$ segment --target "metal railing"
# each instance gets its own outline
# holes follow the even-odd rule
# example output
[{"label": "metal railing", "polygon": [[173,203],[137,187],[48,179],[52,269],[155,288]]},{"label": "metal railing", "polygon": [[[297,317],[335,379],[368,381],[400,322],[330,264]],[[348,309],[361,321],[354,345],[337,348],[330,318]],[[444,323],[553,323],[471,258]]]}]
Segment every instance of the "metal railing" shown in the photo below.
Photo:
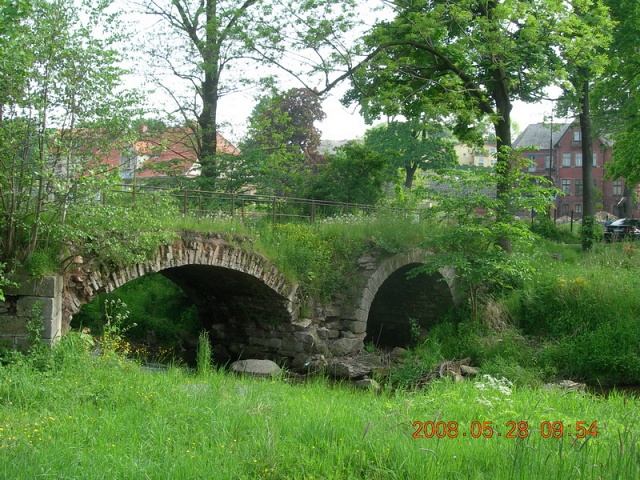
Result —
[{"label": "metal railing", "polygon": [[308,220],[311,224],[318,218],[324,218],[352,213],[357,214],[368,214],[379,211],[392,212],[406,216],[418,214],[418,210],[395,207],[378,207],[363,204],[317,200],[246,193],[229,193],[200,190],[180,190],[142,185],[124,184],[118,187],[102,193],[101,199],[104,205],[112,200],[114,195],[121,200],[129,200],[133,208],[141,196],[160,193],[164,196],[175,200],[182,214],[200,217],[228,215],[233,218],[248,219],[254,219],[264,217],[270,217],[273,223],[298,219]]}]

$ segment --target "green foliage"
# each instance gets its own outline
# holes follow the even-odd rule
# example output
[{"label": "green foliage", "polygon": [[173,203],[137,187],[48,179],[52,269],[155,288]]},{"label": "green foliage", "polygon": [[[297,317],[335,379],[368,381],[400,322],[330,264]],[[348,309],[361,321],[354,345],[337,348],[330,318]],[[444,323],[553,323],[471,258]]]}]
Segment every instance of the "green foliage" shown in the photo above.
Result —
[{"label": "green foliage", "polygon": [[[500,377],[483,376],[471,382],[434,381],[426,391],[407,392],[400,389],[376,395],[317,378],[303,383],[247,378],[214,371],[205,378],[187,370],[148,371],[131,362],[117,363],[98,356],[80,355],[74,363],[67,362],[55,372],[34,370],[25,364],[0,367],[0,396],[3,400],[0,439],[4,475],[8,478],[35,478],[45,470],[53,477],[100,478],[106,470],[113,478],[133,478],[142,470],[151,478],[197,478],[203,474],[215,477],[219,471],[235,479],[335,478],[364,479],[435,478],[470,478],[513,479],[562,478],[577,470],[605,478],[634,478],[637,471],[638,398],[617,393],[604,397],[514,386]],[[457,422],[458,438],[412,438],[418,425],[430,421]],[[596,422],[598,436],[579,439],[568,437],[568,424]],[[564,422],[564,438],[544,438],[539,434],[542,422]],[[505,439],[510,423],[524,419],[529,423],[527,439]],[[471,438],[472,422],[491,422],[494,438]],[[437,456],[422,449],[437,450]]]},{"label": "green foliage", "polygon": [[537,235],[546,239],[561,243],[575,244],[580,242],[580,237],[575,233],[570,231],[566,225],[557,226],[550,217],[543,215],[537,215],[531,227],[531,231]]},{"label": "green foliage", "polygon": [[270,235],[261,237],[260,244],[269,249],[271,259],[282,269],[283,273],[302,283],[307,287],[310,294],[322,297],[332,290],[332,286],[338,279],[337,271],[332,262],[332,253],[331,244],[309,225],[303,224],[283,224],[274,226]]},{"label": "green foliage", "polygon": [[580,234],[582,242],[582,246],[584,250],[588,250],[592,248],[595,242],[602,239],[602,235],[598,236],[598,231],[596,227],[596,220],[595,216],[589,215],[585,215],[582,220],[582,226],[581,224]]},{"label": "green foliage", "polygon": [[27,325],[29,348],[28,352],[31,357],[30,362],[37,369],[42,370],[50,368],[50,347],[44,342],[43,338],[44,330],[44,318],[42,314],[42,302],[36,302],[30,310]]},{"label": "green foliage", "polygon": [[5,301],[5,295],[4,297],[3,287],[13,286],[17,285],[12,281],[7,277],[8,273],[6,270],[6,264],[1,262],[0,263],[0,301]]},{"label": "green foliage", "polygon": [[[217,155],[218,109],[220,98],[226,93],[248,84],[275,85],[270,73],[274,67],[293,75],[301,81],[321,71],[327,73],[331,66],[345,58],[340,53],[347,55],[344,37],[353,25],[354,0],[320,0],[305,2],[272,2],[217,0],[211,0],[205,8],[196,8],[187,0],[178,0],[164,3],[146,0],[141,4],[142,11],[160,20],[149,32],[145,45],[157,83],[165,90],[164,80],[167,70],[173,73],[188,93],[170,92],[180,116],[192,122],[197,138],[197,153],[203,176],[215,181],[227,172],[222,171]],[[297,159],[288,155],[284,157],[271,157],[272,164],[280,172],[298,164]],[[290,61],[289,55],[303,55],[306,61]],[[308,51],[315,51],[319,62],[309,61]],[[316,94],[308,90],[300,91],[304,97],[310,98]],[[277,192],[280,187],[275,181],[267,186]],[[268,78],[255,73],[255,66]],[[299,111],[301,116],[314,113]],[[279,179],[287,181],[286,175],[281,175]],[[274,131],[275,136],[283,133]]]},{"label": "green foliage", "polygon": [[352,78],[352,87],[345,101],[359,101],[366,119],[373,120],[382,114],[390,116],[401,114],[408,118],[418,118],[426,112],[433,116],[453,114],[456,120],[455,134],[463,140],[480,124],[483,116],[488,116],[495,125],[498,147],[511,145],[510,118],[511,102],[515,99],[528,100],[554,80],[555,53],[550,44],[550,33],[555,32],[564,17],[566,7],[559,2],[547,1],[534,4],[524,1],[478,3],[472,0],[451,2],[419,1],[394,3],[394,19],[379,22],[363,40],[366,50],[372,53]]},{"label": "green foliage", "polygon": [[273,194],[280,196],[302,196],[312,170],[322,158],[317,150],[320,143],[320,132],[314,124],[325,118],[318,96],[308,89],[291,89],[285,92],[262,98],[254,109],[249,120],[247,139],[239,146],[245,163],[251,166],[254,173],[252,181],[257,187],[260,193]]},{"label": "green foliage", "polygon": [[319,167],[319,173],[310,189],[309,197],[314,199],[370,205],[376,205],[383,198],[384,194],[382,187],[390,178],[387,172],[387,163],[383,155],[376,152],[356,141],[351,141],[340,148],[336,154],[328,158],[328,165]]},{"label": "green foliage", "polygon": [[174,283],[159,273],[141,277],[126,284],[109,294],[102,294],[91,302],[82,306],[81,310],[73,318],[71,326],[77,329],[88,328],[99,336],[102,331],[107,302],[121,302],[127,305],[128,315],[123,320],[123,328],[127,328],[126,335],[127,340],[137,343],[147,343],[150,338],[166,347],[176,346],[182,336],[196,337],[202,326],[196,308],[182,290]]},{"label": "green foliage", "polygon": [[105,310],[101,336],[99,338],[99,343],[103,356],[114,356],[118,354],[125,354],[129,353],[129,346],[125,339],[126,332],[130,328],[134,328],[136,324],[127,324],[129,313],[127,305],[119,299],[115,299],[111,300],[107,299],[104,306]]},{"label": "green foliage", "polygon": [[365,146],[382,155],[388,163],[392,173],[399,169],[403,169],[405,173],[404,187],[411,189],[413,183],[414,175],[418,169],[423,170],[436,170],[455,167],[458,162],[453,145],[453,137],[444,127],[436,123],[422,122],[403,122],[394,121],[371,129],[365,135]]},{"label": "green foliage", "polygon": [[[126,192],[122,194],[108,193],[114,181],[105,179],[93,179],[84,189],[80,190],[77,199],[68,207],[67,222],[63,225],[51,225],[52,238],[67,245],[66,255],[70,258],[79,255],[96,260],[100,264],[112,266],[133,264],[147,260],[156,250],[159,245],[169,243],[176,237],[177,233],[166,228],[167,219],[177,214],[177,208],[169,197],[158,194],[138,196],[132,206],[130,196]],[[95,196],[108,195],[101,203],[96,202]]]},{"label": "green foliage", "polygon": [[[102,158],[127,140],[129,119],[137,113],[138,96],[122,87],[121,80],[125,72],[118,66],[122,56],[115,48],[115,43],[123,38],[116,15],[106,11],[107,4],[76,3],[66,0],[36,0],[31,3],[30,15],[22,20],[19,33],[5,49],[23,53],[4,57],[0,82],[0,205],[0,257],[15,264],[23,261],[49,240],[48,228],[65,226],[68,205],[76,198],[82,178],[96,175],[105,168],[99,166]],[[15,7],[25,6],[24,2],[10,2]]]},{"label": "green foliage", "polygon": [[419,321],[413,318],[408,318],[409,325],[410,337],[411,341],[411,345],[413,346],[417,345],[420,339],[421,333],[421,329]]},{"label": "green foliage", "polygon": [[510,310],[524,333],[543,342],[537,355],[541,364],[552,366],[563,376],[587,381],[591,383],[613,384],[637,383],[640,378],[640,357],[637,346],[640,341],[640,305],[634,292],[638,285],[635,271],[640,261],[637,249],[613,245],[605,249],[600,244],[594,253],[583,255],[576,261],[570,256],[562,256],[539,274],[519,292],[513,292],[513,301],[509,302]]},{"label": "green foliage", "polygon": [[206,376],[210,374],[212,370],[211,361],[212,363],[212,348],[209,339],[209,335],[207,331],[203,330],[199,335],[198,339],[197,356],[197,370],[199,375]]},{"label": "green foliage", "polygon": [[60,269],[60,265],[58,252],[57,252],[52,249],[49,250],[37,251],[31,254],[24,263],[24,268],[31,277],[36,278],[40,278],[52,273],[57,273]]},{"label": "green foliage", "polygon": [[[541,212],[546,211],[555,190],[524,174],[515,159],[507,175],[484,170],[466,171],[444,171],[431,177],[433,183],[427,194],[435,204],[431,213],[441,221],[441,227],[425,240],[424,246],[434,251],[435,255],[429,256],[424,265],[415,270],[415,274],[423,271],[431,273],[445,267],[455,267],[460,287],[468,290],[473,311],[477,313],[482,294],[518,287],[533,274],[532,269],[526,257],[510,253],[499,244],[503,238],[514,239],[525,243],[533,240],[533,236],[525,223],[515,220],[513,216],[503,218],[502,212],[534,211]],[[512,186],[509,198],[492,194],[491,186],[505,180]]]}]

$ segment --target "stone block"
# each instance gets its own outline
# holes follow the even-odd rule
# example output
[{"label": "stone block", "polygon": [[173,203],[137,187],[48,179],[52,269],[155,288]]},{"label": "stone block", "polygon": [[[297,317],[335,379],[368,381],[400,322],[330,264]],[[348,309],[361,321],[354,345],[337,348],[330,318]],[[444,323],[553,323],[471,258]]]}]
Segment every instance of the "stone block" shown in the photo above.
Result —
[{"label": "stone block", "polygon": [[310,353],[313,354],[318,355],[316,354],[324,355],[328,354],[329,351],[328,346],[325,342],[321,341],[320,343],[316,343],[311,345],[310,349]]},{"label": "stone block", "polygon": [[53,298],[41,297],[32,297],[28,296],[19,298],[17,304],[16,315],[28,321],[34,306],[38,303],[42,305],[41,313],[44,323],[43,339],[48,340],[53,340],[61,335],[62,327],[61,323],[62,319],[61,310],[61,296]]},{"label": "stone block", "polygon": [[318,338],[322,340],[325,340],[329,338],[329,329],[325,328],[318,328],[317,330]]},{"label": "stone block", "polygon": [[2,288],[5,295],[27,295],[41,297],[56,297],[62,293],[63,285],[63,280],[62,276],[56,275],[49,276],[39,279],[34,279],[25,275],[15,275],[11,277],[12,281],[18,284],[16,287],[7,286]]},{"label": "stone block", "polygon": [[360,321],[356,321],[346,322],[347,321],[343,322],[344,326],[344,329],[354,333],[362,333],[366,331],[366,326],[367,326],[366,322]]},{"label": "stone block", "polygon": [[13,315],[0,315],[0,335],[4,336],[27,335],[28,331],[26,326],[27,322],[25,318],[19,318]]},{"label": "stone block", "polygon": [[269,360],[247,359],[249,360],[243,360],[237,361],[231,364],[230,369],[232,371],[238,373],[248,374],[256,376],[270,376],[279,374],[281,371],[280,367],[273,361]]},{"label": "stone block", "polygon": [[294,336],[298,342],[305,344],[312,345],[319,342],[319,338],[316,329],[311,329],[307,331],[294,332]]},{"label": "stone block", "polygon": [[340,338],[333,343],[330,348],[333,355],[338,356],[344,356],[352,353],[356,353],[364,348],[364,344],[361,338]]},{"label": "stone block", "polygon": [[312,325],[312,320],[307,318],[303,318],[305,319],[300,319],[297,321],[292,323],[295,325],[301,328],[301,329],[305,329]]},{"label": "stone block", "polygon": [[266,338],[268,339],[263,339],[265,340],[263,344],[267,347],[275,349],[281,348],[280,347],[283,341],[278,338]]}]

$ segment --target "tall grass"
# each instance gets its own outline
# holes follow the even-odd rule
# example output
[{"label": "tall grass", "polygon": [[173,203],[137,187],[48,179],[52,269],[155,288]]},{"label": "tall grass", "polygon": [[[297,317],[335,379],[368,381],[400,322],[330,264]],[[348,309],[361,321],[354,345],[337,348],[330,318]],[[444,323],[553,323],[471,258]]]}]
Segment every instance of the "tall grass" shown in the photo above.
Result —
[{"label": "tall grass", "polygon": [[638,269],[640,265],[640,251],[635,244],[624,243],[611,245],[597,245],[591,252],[583,253],[578,248],[548,244],[546,249],[539,249],[531,258],[539,263],[536,279],[505,300],[513,317],[524,334],[540,342],[539,363],[555,365],[560,375],[595,383],[623,384],[640,383],[640,303]]},{"label": "tall grass", "polygon": [[[565,478],[570,475],[588,478],[636,478],[640,473],[638,439],[640,402],[616,393],[606,398],[547,390],[516,389],[507,382],[487,377],[462,384],[440,381],[421,391],[399,391],[377,395],[317,379],[301,384],[233,376],[217,370],[200,375],[175,368],[162,372],[142,370],[136,363],[86,355],[76,355],[73,365],[63,363],[55,371],[34,369],[28,362],[0,366],[0,477],[13,479],[50,478],[169,479],[183,478],[348,479],[478,478]],[[458,438],[413,438],[418,422],[458,422]],[[563,422],[567,433],[561,438],[543,438],[539,429],[544,421]],[[598,435],[576,440],[575,422],[596,423]],[[506,438],[510,422],[529,421],[526,438]],[[472,438],[472,422],[492,422],[493,434],[488,438]]]}]

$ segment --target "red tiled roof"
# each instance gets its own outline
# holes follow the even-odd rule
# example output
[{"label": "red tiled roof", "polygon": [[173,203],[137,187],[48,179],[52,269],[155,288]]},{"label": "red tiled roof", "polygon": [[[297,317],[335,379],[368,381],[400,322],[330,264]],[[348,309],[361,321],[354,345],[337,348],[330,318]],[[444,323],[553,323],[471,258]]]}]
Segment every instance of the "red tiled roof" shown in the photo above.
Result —
[{"label": "red tiled roof", "polygon": [[[189,176],[196,176],[199,169],[196,154],[196,141],[192,128],[172,127],[163,132],[158,134],[142,132],[139,140],[135,141],[130,147],[131,156],[144,156],[144,166],[149,168],[138,169],[134,175],[139,178],[143,177],[147,178],[168,176],[167,170],[171,170],[172,175]],[[240,151],[218,133],[217,138],[217,152],[234,155],[238,155]],[[121,162],[121,157],[127,154],[126,148],[124,152],[118,149],[114,149],[103,163],[119,169]]]}]

